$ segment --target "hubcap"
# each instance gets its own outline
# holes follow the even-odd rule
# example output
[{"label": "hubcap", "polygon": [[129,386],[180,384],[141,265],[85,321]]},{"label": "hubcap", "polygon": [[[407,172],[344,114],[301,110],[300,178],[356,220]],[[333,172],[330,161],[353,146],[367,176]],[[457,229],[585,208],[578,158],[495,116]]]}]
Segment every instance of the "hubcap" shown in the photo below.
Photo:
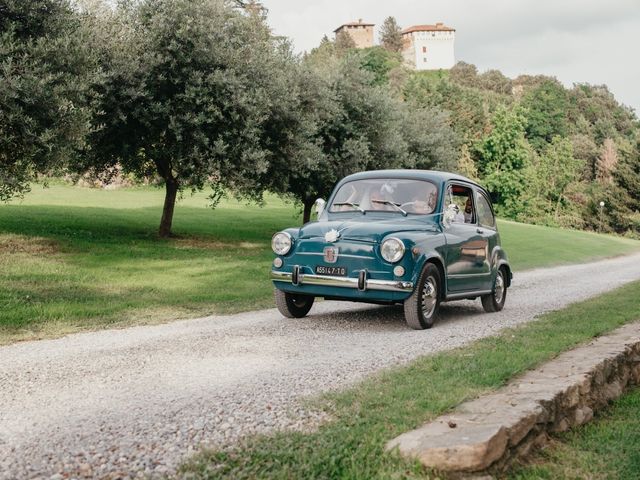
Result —
[{"label": "hubcap", "polygon": [[432,316],[436,307],[437,301],[437,284],[434,278],[430,276],[426,279],[422,293],[422,312],[424,317],[428,318]]},{"label": "hubcap", "polygon": [[303,308],[306,304],[306,299],[303,297],[293,297],[293,303],[296,307],[301,308]]},{"label": "hubcap", "polygon": [[503,276],[501,271],[498,271],[496,279],[495,286],[494,298],[496,303],[499,304],[502,302],[504,294],[504,281]]}]

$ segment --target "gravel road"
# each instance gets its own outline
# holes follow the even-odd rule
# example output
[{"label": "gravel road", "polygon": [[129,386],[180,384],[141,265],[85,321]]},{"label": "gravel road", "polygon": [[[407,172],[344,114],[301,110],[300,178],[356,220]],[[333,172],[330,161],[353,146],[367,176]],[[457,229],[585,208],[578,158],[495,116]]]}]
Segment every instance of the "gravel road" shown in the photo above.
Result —
[{"label": "gravel road", "polygon": [[640,277],[640,254],[588,264],[535,270],[517,274],[504,311],[497,314],[483,314],[480,302],[461,301],[443,305],[441,321],[430,331],[412,331],[405,326],[401,307],[379,307],[337,302],[322,302],[313,307],[310,317],[300,320],[283,319],[275,309],[175,322],[164,325],[78,334],[54,340],[23,343],[0,348],[0,479],[89,477],[94,478],[122,478],[172,473],[180,461],[203,445],[228,445],[243,435],[281,428],[310,428],[320,421],[318,414],[304,409],[298,400],[306,396],[348,385],[381,368],[404,363],[419,356],[457,346],[493,334],[503,328],[532,320],[540,314],[598,294]]}]

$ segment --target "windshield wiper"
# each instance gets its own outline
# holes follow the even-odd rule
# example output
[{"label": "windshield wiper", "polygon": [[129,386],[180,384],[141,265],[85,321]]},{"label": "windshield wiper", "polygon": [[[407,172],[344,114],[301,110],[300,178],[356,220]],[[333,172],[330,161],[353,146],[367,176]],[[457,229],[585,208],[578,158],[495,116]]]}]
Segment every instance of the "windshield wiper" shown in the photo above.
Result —
[{"label": "windshield wiper", "polygon": [[358,210],[364,214],[366,213],[364,209],[363,209],[357,204],[350,202],[342,202],[338,203],[333,203],[332,206],[342,206],[347,205],[353,207],[353,208]]},{"label": "windshield wiper", "polygon": [[406,211],[402,209],[399,205],[387,200],[371,200],[372,203],[378,203],[388,205],[390,205],[403,214],[403,216],[407,216],[408,215]]}]

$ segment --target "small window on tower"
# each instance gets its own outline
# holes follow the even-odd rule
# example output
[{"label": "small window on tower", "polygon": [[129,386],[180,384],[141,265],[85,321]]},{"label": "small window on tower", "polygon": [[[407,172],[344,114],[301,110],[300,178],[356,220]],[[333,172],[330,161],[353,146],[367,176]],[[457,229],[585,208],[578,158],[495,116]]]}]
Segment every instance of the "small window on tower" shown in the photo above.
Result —
[{"label": "small window on tower", "polygon": [[423,62],[426,63],[427,61],[427,57],[423,57]]},{"label": "small window on tower", "polygon": [[427,48],[428,47],[424,46],[422,48],[423,53],[427,53]]}]

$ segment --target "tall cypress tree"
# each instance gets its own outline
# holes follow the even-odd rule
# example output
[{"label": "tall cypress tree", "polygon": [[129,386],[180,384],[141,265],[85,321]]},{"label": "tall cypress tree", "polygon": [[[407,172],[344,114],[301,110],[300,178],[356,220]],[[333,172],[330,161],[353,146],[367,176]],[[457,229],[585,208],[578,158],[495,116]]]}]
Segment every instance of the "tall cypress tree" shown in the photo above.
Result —
[{"label": "tall cypress tree", "polygon": [[393,52],[401,52],[403,48],[403,40],[401,30],[394,17],[390,16],[385,19],[381,31],[381,44],[386,49]]}]

